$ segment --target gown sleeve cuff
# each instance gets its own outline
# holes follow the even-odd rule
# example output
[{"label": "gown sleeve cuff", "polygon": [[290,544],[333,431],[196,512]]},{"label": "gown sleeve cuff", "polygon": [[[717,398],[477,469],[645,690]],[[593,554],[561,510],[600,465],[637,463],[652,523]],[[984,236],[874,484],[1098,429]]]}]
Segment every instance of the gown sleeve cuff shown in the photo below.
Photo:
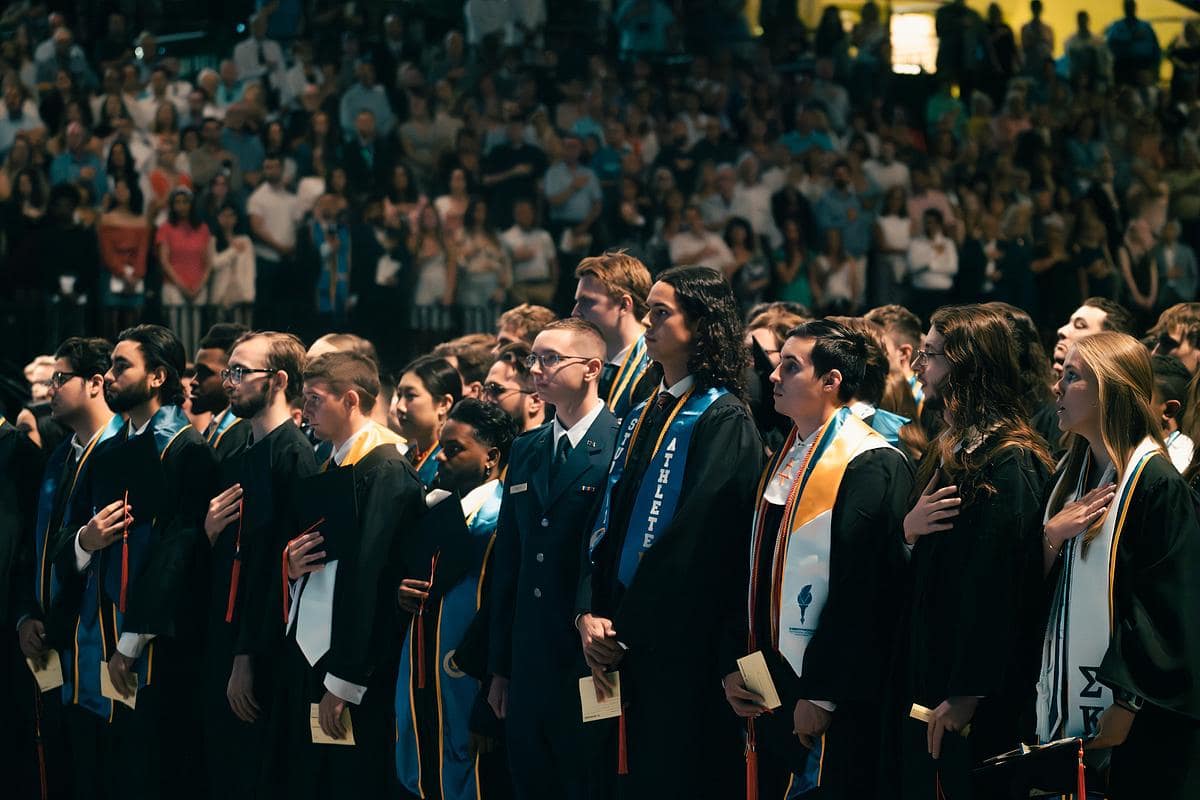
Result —
[{"label": "gown sleeve cuff", "polygon": [[367,688],[341,679],[327,672],[324,681],[324,686],[330,693],[347,702],[357,705],[361,704]]},{"label": "gown sleeve cuff", "polygon": [[83,530],[82,526],[77,532],[74,538],[74,543],[75,563],[78,571],[83,572],[90,563],[92,556],[88,551],[84,550],[80,542],[80,536]]},{"label": "gown sleeve cuff", "polygon": [[155,638],[155,634],[140,634],[129,632],[125,632],[120,635],[117,646],[117,651],[128,658],[137,659],[142,653],[148,643]]}]

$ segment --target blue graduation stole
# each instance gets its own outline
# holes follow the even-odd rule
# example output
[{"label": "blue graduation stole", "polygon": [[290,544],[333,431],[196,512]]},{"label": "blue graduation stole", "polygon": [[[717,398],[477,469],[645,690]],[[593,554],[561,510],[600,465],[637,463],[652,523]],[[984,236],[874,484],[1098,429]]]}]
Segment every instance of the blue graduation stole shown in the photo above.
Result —
[{"label": "blue graduation stole", "polygon": [[64,478],[69,482],[61,504],[64,511],[68,508],[79,477],[96,446],[118,434],[126,422],[118,415],[114,415],[107,424],[85,448],[72,474],[68,477],[62,474],[71,449],[70,441],[65,442],[55,451],[46,467],[39,497],[35,543],[35,558],[39,566],[35,576],[35,594],[43,611],[49,608],[61,587],[61,582],[58,578],[49,557],[49,544],[57,532],[49,529],[54,515],[55,497]]},{"label": "blue graduation stole", "polygon": [[[338,225],[337,229],[338,239],[338,250],[328,255],[321,255],[321,268],[317,277],[317,297],[318,313],[335,314],[344,312],[349,293],[350,249],[350,236],[345,227]],[[314,243],[319,251],[327,242],[325,226],[313,221],[312,226]],[[329,267],[331,257],[334,261],[336,277]]]},{"label": "blue graduation stole", "polygon": [[925,399],[923,389],[920,384],[916,375],[914,374],[907,379],[910,390],[917,407],[917,413],[918,417],[922,414],[924,400]]},{"label": "blue graduation stole", "polygon": [[[400,782],[411,794],[427,798],[433,790],[424,788],[437,785],[444,800],[476,800],[478,793],[476,766],[477,757],[470,754],[470,716],[481,686],[480,682],[459,670],[454,660],[455,652],[479,609],[483,584],[498,521],[504,486],[498,480],[482,505],[466,520],[469,532],[487,544],[478,548],[479,559],[471,570],[438,601],[436,668],[433,672],[432,683],[438,697],[439,729],[440,741],[422,742],[419,737],[413,695],[417,682],[412,673],[412,642],[417,626],[411,624],[402,648],[395,703],[397,724],[396,767]],[[440,775],[422,775],[420,752],[422,748],[437,748]],[[441,502],[460,502],[451,496]]]},{"label": "blue graduation stole", "polygon": [[[635,500],[620,557],[617,576],[623,586],[629,586],[644,554],[652,547],[657,537],[657,531],[672,519],[681,492],[690,442],[697,421],[714,402],[729,392],[722,388],[712,388],[698,393],[691,390],[678,402],[663,428],[643,476]],[[620,482],[630,452],[649,409],[655,404],[658,392],[639,406],[639,413],[629,415],[622,424],[621,432],[610,469],[597,527],[591,535],[589,543],[589,558],[593,557],[596,548],[607,533],[613,489]]]},{"label": "blue graduation stole", "polygon": [[429,451],[421,456],[413,465],[422,484],[426,491],[429,491],[433,484],[438,472],[438,465],[437,456],[441,449],[440,443],[434,445]]},{"label": "blue graduation stole", "polygon": [[894,446],[899,443],[899,430],[911,420],[903,416],[882,409],[876,408],[870,423],[871,428],[882,435],[888,443]]},{"label": "blue graduation stole", "polygon": [[207,444],[214,448],[218,447],[221,439],[225,433],[227,431],[242,420],[234,414],[229,407],[210,425],[205,437]]},{"label": "blue graduation stole", "polygon": [[613,415],[619,419],[624,419],[632,407],[634,390],[651,363],[643,336],[637,339],[619,367],[605,401]]}]

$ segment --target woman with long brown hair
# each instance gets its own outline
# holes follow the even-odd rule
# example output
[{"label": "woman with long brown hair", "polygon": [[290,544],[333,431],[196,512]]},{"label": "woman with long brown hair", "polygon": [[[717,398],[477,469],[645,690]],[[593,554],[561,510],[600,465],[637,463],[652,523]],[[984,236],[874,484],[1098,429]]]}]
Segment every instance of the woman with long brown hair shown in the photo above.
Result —
[{"label": "woman with long brown hair", "polygon": [[926,397],[942,401],[945,426],[922,458],[914,484],[920,492],[904,521],[904,539],[911,548],[911,601],[900,687],[903,716],[899,737],[902,798],[971,798],[971,769],[983,759],[1009,750],[1020,744],[1033,708],[1031,685],[1037,674],[1037,636],[1032,634],[1040,614],[1042,502],[1052,463],[1041,438],[1031,429],[1018,392],[1020,369],[1012,328],[1004,314],[981,306],[950,306],[934,311],[923,349],[918,351],[913,365]]},{"label": "woman with long brown hair", "polygon": [[1107,797],[1117,800],[1146,797],[1189,798],[1200,796],[1200,697],[1200,594],[1194,579],[1200,567],[1200,531],[1192,495],[1166,455],[1159,423],[1150,405],[1154,377],[1149,356],[1140,342],[1125,334],[1105,332],[1078,339],[1067,352],[1063,373],[1055,388],[1059,426],[1068,436],[1068,449],[1044,515],[1043,554],[1045,572],[1055,583],[1038,684],[1038,737],[1044,742],[1072,736],[1087,739],[1085,763],[1108,769]]}]

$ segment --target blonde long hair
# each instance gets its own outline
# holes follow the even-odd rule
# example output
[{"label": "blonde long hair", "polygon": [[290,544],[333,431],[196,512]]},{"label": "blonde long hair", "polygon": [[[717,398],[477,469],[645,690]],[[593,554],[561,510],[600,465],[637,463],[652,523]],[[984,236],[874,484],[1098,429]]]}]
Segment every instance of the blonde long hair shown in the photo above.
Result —
[{"label": "blonde long hair", "polygon": [[[1102,332],[1077,339],[1072,346],[1081,361],[1094,375],[1097,383],[1101,436],[1107,454],[1116,472],[1116,483],[1120,484],[1128,461],[1141,442],[1150,437],[1164,453],[1165,445],[1159,425],[1150,407],[1154,380],[1150,357],[1145,347],[1130,335],[1114,332]],[[1089,446],[1087,439],[1076,433],[1070,433],[1067,438],[1064,477],[1051,499],[1049,511],[1051,515],[1058,512],[1077,483],[1080,473],[1088,462]],[[1107,516],[1107,512],[1085,534],[1084,541],[1089,542],[1097,535]]]}]

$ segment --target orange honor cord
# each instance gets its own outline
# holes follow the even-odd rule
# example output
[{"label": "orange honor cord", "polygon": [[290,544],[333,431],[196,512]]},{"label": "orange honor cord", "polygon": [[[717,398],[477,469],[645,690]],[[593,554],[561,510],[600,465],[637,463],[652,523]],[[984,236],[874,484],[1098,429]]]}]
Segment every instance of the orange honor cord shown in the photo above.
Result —
[{"label": "orange honor cord", "polygon": [[241,566],[240,547],[242,532],[242,524],[244,505],[244,501],[239,499],[239,509],[238,527],[235,542],[235,550],[231,573],[230,587],[225,618],[225,623],[231,623],[235,606],[239,583]]},{"label": "orange honor cord", "polygon": [[1079,800],[1086,800],[1086,786],[1083,742],[1081,738],[1078,745],[1077,788],[1077,796]]},{"label": "orange honor cord", "polygon": [[35,686],[35,735],[38,763],[40,795],[40,800],[48,800],[48,786],[46,766],[45,747],[42,730],[43,705],[40,688]]},{"label": "orange honor cord", "polygon": [[746,800],[758,800],[758,765],[756,748],[754,719],[747,720],[748,733],[745,753],[746,763]]},{"label": "orange honor cord", "polygon": [[122,614],[126,613],[129,568],[129,529],[128,522],[129,518],[128,511],[128,489],[124,494],[123,520],[121,572],[119,608]]},{"label": "orange honor cord", "polygon": [[[415,635],[416,639],[415,655],[417,662],[417,689],[424,689],[426,685],[424,648],[424,631],[423,614],[425,607],[425,601],[421,600],[416,615]],[[431,590],[440,551],[435,552],[431,560],[431,569],[429,581]]]},{"label": "orange honor cord", "polygon": [[619,719],[618,766],[618,775],[629,775],[629,770],[627,749],[627,728],[625,707],[622,707]]}]

